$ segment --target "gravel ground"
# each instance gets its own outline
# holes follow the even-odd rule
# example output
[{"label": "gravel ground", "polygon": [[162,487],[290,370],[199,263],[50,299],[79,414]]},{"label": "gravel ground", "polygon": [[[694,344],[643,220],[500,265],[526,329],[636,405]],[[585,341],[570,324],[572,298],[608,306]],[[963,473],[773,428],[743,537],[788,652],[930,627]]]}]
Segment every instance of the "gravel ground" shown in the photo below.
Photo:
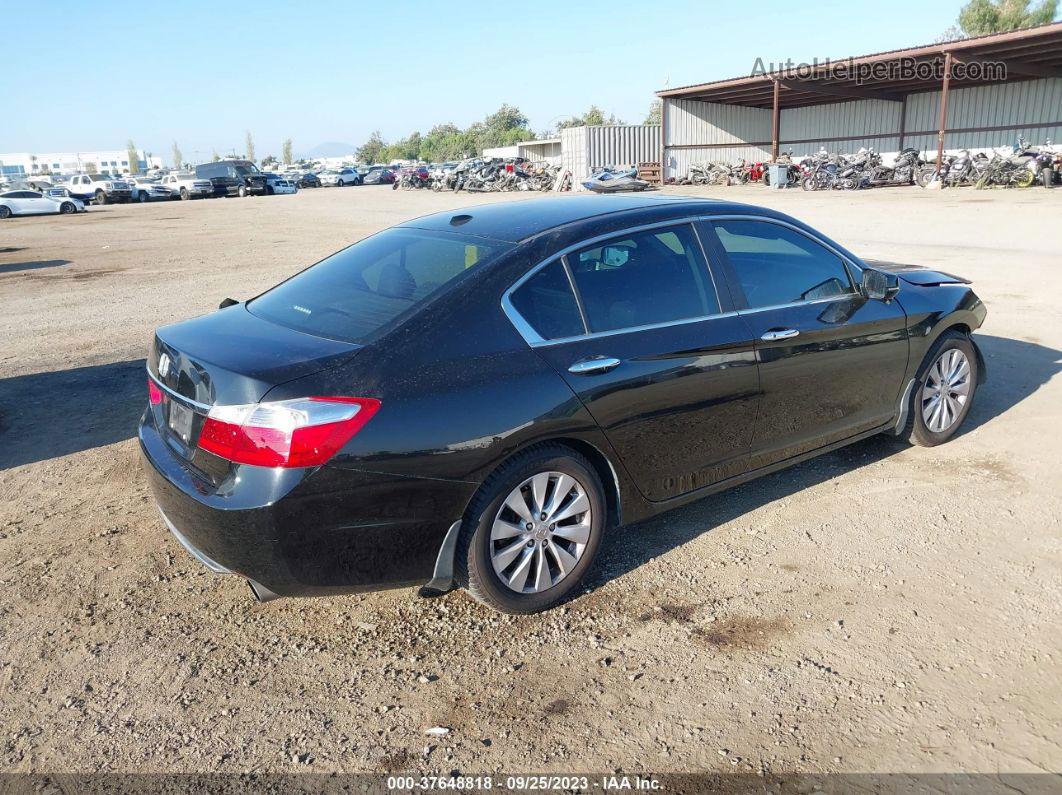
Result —
[{"label": "gravel ground", "polygon": [[939,449],[912,449],[884,437],[867,441],[613,534],[584,596],[543,616],[496,616],[461,593],[420,601],[410,589],[347,597],[255,603],[241,580],[208,574],[163,528],[141,476],[134,430],[144,399],[143,357],[155,326],[209,311],[225,296],[246,297],[365,234],[421,213],[512,196],[473,197],[367,188],[308,190],[293,196],[92,208],[87,216],[19,219],[0,224],[0,772],[420,771],[887,772],[1034,772],[1062,770],[1062,569],[1059,408],[1062,404],[1059,211],[1062,191],[932,192],[904,188],[843,195],[769,191],[759,187],[688,190],[780,207],[867,256],[934,266],[972,278],[990,313],[979,335],[990,371],[961,436]]}]

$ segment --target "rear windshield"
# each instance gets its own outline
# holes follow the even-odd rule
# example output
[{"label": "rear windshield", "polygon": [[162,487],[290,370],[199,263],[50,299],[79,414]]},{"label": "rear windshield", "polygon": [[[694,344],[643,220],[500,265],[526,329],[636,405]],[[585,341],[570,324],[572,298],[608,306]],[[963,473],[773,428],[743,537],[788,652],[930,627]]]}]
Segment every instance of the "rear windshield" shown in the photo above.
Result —
[{"label": "rear windshield", "polygon": [[446,285],[471,269],[484,266],[510,247],[506,244],[453,234],[400,228],[392,228],[357,243],[312,266],[248,303],[248,311],[262,318],[309,334],[356,343],[364,342],[382,327],[426,301]]}]

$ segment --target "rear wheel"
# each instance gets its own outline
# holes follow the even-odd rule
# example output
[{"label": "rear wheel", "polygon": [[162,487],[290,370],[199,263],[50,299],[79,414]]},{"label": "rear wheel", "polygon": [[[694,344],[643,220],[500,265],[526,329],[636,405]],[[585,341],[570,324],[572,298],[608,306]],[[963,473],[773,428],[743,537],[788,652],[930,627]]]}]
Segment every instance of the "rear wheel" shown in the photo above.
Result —
[{"label": "rear wheel", "polygon": [[949,331],[944,333],[926,356],[914,386],[907,423],[900,435],[911,443],[920,446],[934,446],[944,443],[953,437],[967,416],[977,387],[978,374],[978,359],[972,342],[967,336],[956,331]]},{"label": "rear wheel", "polygon": [[602,484],[590,462],[577,452],[561,445],[548,444],[527,450],[500,467],[484,483],[470,505],[456,551],[457,581],[476,599],[501,612],[516,614],[534,613],[557,605],[578,588],[596,556],[607,524],[607,511]]},{"label": "rear wheel", "polygon": [[0,219],[9,219],[12,215],[12,211],[8,206],[4,205],[0,205]]}]

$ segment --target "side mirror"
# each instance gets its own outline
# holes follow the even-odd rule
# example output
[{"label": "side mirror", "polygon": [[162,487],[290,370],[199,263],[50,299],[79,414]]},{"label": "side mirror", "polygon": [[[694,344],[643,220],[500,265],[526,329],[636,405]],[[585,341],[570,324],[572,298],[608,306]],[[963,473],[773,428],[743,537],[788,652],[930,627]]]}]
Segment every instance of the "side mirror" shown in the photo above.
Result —
[{"label": "side mirror", "polygon": [[220,303],[218,309],[223,309],[239,304],[240,302],[232,298],[225,297]]},{"label": "side mirror", "polygon": [[861,287],[864,296],[869,299],[882,301],[887,303],[895,297],[899,290],[899,278],[894,274],[867,268],[863,271]]}]

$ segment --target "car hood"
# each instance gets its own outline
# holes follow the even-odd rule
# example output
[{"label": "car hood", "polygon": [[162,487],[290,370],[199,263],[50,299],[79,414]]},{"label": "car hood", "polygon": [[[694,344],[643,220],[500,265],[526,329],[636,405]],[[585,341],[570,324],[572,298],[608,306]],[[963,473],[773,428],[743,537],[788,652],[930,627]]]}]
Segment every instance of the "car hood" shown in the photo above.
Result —
[{"label": "car hood", "polygon": [[865,263],[872,268],[879,270],[896,274],[899,278],[908,283],[921,286],[933,286],[945,284],[971,284],[969,280],[950,274],[916,265],[877,260],[865,259]]}]

